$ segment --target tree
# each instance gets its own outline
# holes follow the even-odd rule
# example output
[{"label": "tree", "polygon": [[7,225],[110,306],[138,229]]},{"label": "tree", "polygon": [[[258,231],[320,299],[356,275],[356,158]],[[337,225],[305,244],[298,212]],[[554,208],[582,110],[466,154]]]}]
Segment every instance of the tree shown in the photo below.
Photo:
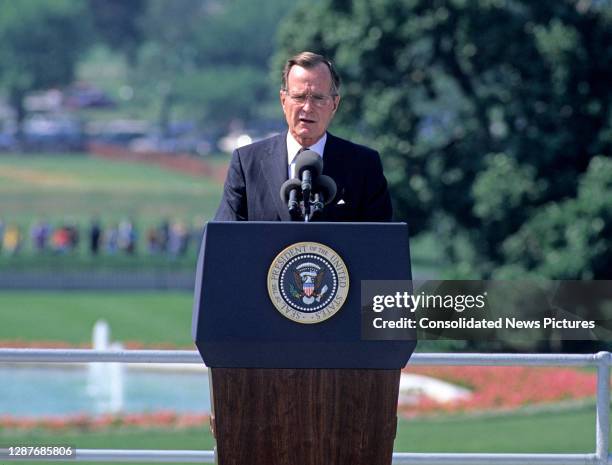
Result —
[{"label": "tree", "polygon": [[131,63],[135,62],[137,50],[143,38],[143,33],[140,27],[140,22],[144,13],[146,4],[145,0],[88,0],[88,6],[92,16],[93,25],[99,36],[111,49],[123,51]]},{"label": "tree", "polygon": [[433,227],[444,238],[445,254],[459,276],[523,276],[528,272],[553,278],[609,278],[612,259],[612,236],[610,232],[610,199],[612,195],[610,157],[612,150],[612,7],[610,2],[581,0],[534,2],[526,0],[402,0],[324,0],[299,8],[281,30],[279,58],[306,49],[322,52],[337,62],[346,83],[338,119],[341,131],[378,148],[382,153],[399,218],[408,221],[414,233]]},{"label": "tree", "polygon": [[247,121],[262,115],[257,110],[272,98],[277,99],[277,94],[272,92],[268,77],[268,62],[274,50],[274,32],[279,22],[293,3],[289,0],[268,0],[260,2],[237,0],[222,2],[195,0],[149,0],[141,25],[145,39],[140,49],[137,70],[141,88],[147,88],[147,96],[159,95],[159,120],[162,131],[167,128],[172,111],[180,111],[183,115],[196,116],[209,127],[225,128],[232,119]]},{"label": "tree", "polygon": [[139,23],[143,34],[143,40],[138,50],[134,70],[135,81],[142,105],[156,104],[158,113],[158,124],[162,133],[167,133],[172,110],[180,100],[177,91],[177,82],[183,77],[192,73],[196,69],[195,62],[197,47],[194,39],[198,29],[208,15],[207,4],[200,0],[178,0],[170,2],[163,0],[150,0]]},{"label": "tree", "polygon": [[25,117],[24,98],[28,92],[66,84],[73,79],[76,63],[81,53],[88,45],[89,17],[86,12],[84,0],[23,0],[16,2],[9,0],[0,0],[0,83],[0,87],[6,94],[16,113],[19,141],[21,137],[21,126]]}]

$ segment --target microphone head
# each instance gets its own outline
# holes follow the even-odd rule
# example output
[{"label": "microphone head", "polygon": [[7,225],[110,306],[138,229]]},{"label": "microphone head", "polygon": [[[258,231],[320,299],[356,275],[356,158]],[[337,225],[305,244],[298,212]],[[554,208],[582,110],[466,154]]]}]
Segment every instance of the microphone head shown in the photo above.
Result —
[{"label": "microphone head", "polygon": [[298,155],[296,159],[295,166],[295,172],[297,177],[301,178],[303,171],[307,169],[311,171],[311,176],[313,179],[320,175],[323,169],[323,161],[318,154],[311,150],[305,150]]},{"label": "microphone head", "polygon": [[289,199],[289,195],[291,191],[295,189],[301,194],[301,182],[297,179],[290,179],[285,181],[281,187],[280,192],[280,196],[282,201],[286,203]]},{"label": "microphone head", "polygon": [[313,191],[317,192],[322,194],[326,205],[327,205],[333,201],[336,195],[337,191],[337,186],[334,180],[330,176],[322,175],[317,177]]}]

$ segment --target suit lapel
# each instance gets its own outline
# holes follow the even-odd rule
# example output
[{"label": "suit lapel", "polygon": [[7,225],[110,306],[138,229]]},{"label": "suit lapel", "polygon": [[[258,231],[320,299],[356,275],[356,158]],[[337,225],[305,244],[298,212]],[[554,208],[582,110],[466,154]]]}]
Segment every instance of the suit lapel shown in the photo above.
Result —
[{"label": "suit lapel", "polygon": [[276,210],[282,221],[292,221],[287,206],[280,198],[280,188],[287,178],[288,168],[286,140],[286,133],[283,133],[273,139],[262,161],[262,174],[265,180],[274,203],[273,206]]},{"label": "suit lapel", "polygon": [[339,147],[338,139],[329,133],[328,134],[324,150],[323,159],[324,165],[322,174],[332,177],[337,183],[340,181],[344,173],[342,169],[342,159],[343,155]]},{"label": "suit lapel", "polygon": [[339,139],[328,132],[328,137],[325,146],[323,159],[324,161],[323,174],[331,177],[335,182],[337,186],[337,193],[333,203],[326,206],[323,212],[322,221],[337,221],[336,203],[341,199],[345,197],[346,180],[348,175],[347,170],[349,167],[346,163],[346,154],[343,150],[342,144]]}]

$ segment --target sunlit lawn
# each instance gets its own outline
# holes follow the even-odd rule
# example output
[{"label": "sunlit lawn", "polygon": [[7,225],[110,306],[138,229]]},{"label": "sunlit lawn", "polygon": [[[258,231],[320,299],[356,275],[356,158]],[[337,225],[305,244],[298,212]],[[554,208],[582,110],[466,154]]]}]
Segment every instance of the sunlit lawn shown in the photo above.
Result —
[{"label": "sunlit lawn", "polygon": [[65,342],[76,345],[90,343],[93,324],[99,319],[104,319],[110,324],[113,340],[124,341],[138,341],[145,344],[191,346],[190,332],[192,303],[192,294],[185,292],[18,292],[6,291],[0,293],[0,340],[47,341]]},{"label": "sunlit lawn", "polygon": [[209,219],[218,203],[222,187],[219,182],[166,170],[153,164],[148,164],[107,160],[84,154],[59,155],[49,154],[30,156],[0,154],[0,195],[2,199],[2,215],[5,222],[27,223],[37,218],[44,218],[52,222],[70,219],[79,222],[88,222],[96,214],[104,222],[117,221],[130,216],[146,225],[164,218],[190,220],[198,217]]}]

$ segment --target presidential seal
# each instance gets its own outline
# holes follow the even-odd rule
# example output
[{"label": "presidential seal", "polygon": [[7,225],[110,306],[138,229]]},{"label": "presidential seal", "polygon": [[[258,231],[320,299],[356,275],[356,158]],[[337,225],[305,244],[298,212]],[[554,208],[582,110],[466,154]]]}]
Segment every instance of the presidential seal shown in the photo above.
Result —
[{"label": "presidential seal", "polygon": [[332,249],[322,244],[314,242],[300,242],[287,247],[278,254],[270,266],[267,278],[267,283],[270,299],[278,311],[286,317],[299,323],[309,324],[321,322],[329,318],[339,311],[347,298],[349,287],[349,278],[346,266],[341,257]]}]

